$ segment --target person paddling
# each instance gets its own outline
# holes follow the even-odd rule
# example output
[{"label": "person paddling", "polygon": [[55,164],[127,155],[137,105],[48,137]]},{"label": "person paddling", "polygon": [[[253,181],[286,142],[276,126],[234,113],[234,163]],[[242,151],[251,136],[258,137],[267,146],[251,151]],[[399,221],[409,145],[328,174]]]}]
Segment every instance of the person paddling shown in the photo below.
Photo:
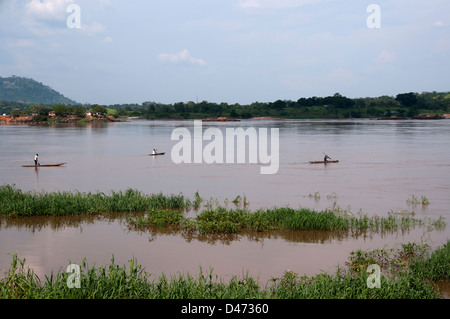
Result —
[{"label": "person paddling", "polygon": [[327,162],[328,159],[332,160],[331,159],[328,155],[325,154],[324,161],[325,162]]},{"label": "person paddling", "polygon": [[35,166],[41,165],[38,163],[38,154],[36,154],[34,158]]}]

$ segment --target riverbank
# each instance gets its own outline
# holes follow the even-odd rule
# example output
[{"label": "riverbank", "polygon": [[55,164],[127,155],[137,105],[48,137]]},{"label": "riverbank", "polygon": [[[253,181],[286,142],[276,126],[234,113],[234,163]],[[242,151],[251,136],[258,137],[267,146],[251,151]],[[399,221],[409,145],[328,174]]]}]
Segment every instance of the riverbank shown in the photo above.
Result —
[{"label": "riverbank", "polygon": [[[394,250],[378,249],[370,251],[352,251],[345,268],[339,266],[333,275],[321,274],[311,277],[301,276],[287,269],[280,278],[275,277],[268,283],[262,283],[257,279],[247,275],[240,276],[236,275],[226,282],[215,274],[212,268],[206,273],[200,267],[200,273],[196,278],[188,274],[168,277],[163,273],[158,277],[146,272],[136,259],[130,259],[128,267],[116,264],[113,256],[110,264],[101,267],[89,266],[85,258],[79,265],[73,264],[80,277],[74,277],[73,272],[59,272],[43,281],[35,275],[34,271],[26,266],[26,260],[13,255],[10,271],[0,281],[0,296],[9,299],[184,299],[360,299],[440,299],[445,297],[440,288],[450,281],[450,241],[432,252],[426,244],[405,243],[401,249]],[[379,266],[375,272],[368,271],[369,266]]]},{"label": "riverbank", "polygon": [[105,122],[122,122],[125,120],[117,119],[112,116],[102,117],[95,117],[91,116],[83,117],[72,116],[62,117],[56,117],[49,119],[38,119],[32,116],[19,116],[15,117],[10,115],[4,115],[0,117],[0,125],[44,125],[67,124],[78,124],[89,123],[98,121]]}]

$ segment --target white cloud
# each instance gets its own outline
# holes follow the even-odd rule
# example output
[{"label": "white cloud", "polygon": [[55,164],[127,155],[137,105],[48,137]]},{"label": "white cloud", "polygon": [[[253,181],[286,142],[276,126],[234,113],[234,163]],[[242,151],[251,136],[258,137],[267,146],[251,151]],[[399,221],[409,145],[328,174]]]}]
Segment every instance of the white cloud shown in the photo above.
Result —
[{"label": "white cloud", "polygon": [[288,8],[299,7],[308,4],[312,4],[322,2],[327,0],[239,0],[238,6],[245,9],[250,8]]},{"label": "white cloud", "polygon": [[28,0],[23,8],[24,12],[22,16],[21,23],[27,29],[36,35],[41,37],[53,35],[58,32],[67,28],[66,23],[67,15],[66,8],[76,0]]},{"label": "white cloud", "polygon": [[[21,22],[28,30],[41,37],[54,35],[69,31],[67,20],[70,16],[71,12],[66,11],[70,5],[76,3],[76,0],[28,0],[24,7],[24,14]],[[81,25],[79,30],[84,33],[91,36],[95,34],[103,33],[107,27],[96,21],[85,23],[84,19],[81,19]],[[108,0],[98,0],[101,5],[108,5]]]},{"label": "white cloud", "polygon": [[375,59],[376,62],[381,63],[386,63],[393,62],[396,58],[396,54],[393,52],[387,50],[383,50]]},{"label": "white cloud", "polygon": [[164,62],[177,63],[187,63],[195,65],[205,66],[206,64],[205,60],[195,58],[191,56],[187,49],[185,49],[182,51],[174,54],[162,53],[159,56],[159,60]]},{"label": "white cloud", "polygon": [[243,0],[245,1],[240,1],[238,5],[243,8],[257,8],[261,7],[260,1],[256,0]]},{"label": "white cloud", "polygon": [[375,63],[366,67],[365,70],[368,73],[378,73],[382,72],[384,73],[388,72],[388,73],[392,72],[395,68],[396,64],[394,63],[397,59],[397,54],[394,52],[384,49],[379,53],[377,57],[372,60],[377,63]]},{"label": "white cloud", "polygon": [[440,21],[436,21],[433,23],[433,27],[440,29],[441,28],[445,28],[449,27],[449,24],[443,21],[439,20]]},{"label": "white cloud", "polygon": [[41,19],[52,19],[62,20],[66,18],[66,9],[69,4],[74,3],[74,0],[46,0],[42,1],[38,0],[30,0],[26,5],[26,11],[31,17]]}]

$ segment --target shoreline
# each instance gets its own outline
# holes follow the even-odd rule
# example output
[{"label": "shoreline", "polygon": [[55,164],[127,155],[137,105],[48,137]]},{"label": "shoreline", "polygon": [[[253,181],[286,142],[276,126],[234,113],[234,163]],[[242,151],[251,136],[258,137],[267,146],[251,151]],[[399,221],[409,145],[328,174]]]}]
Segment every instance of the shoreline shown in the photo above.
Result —
[{"label": "shoreline", "polygon": [[112,122],[124,122],[124,120],[114,118],[114,117],[110,116],[103,118],[98,118],[90,116],[91,117],[80,117],[72,116],[68,117],[54,118],[50,120],[46,121],[38,121],[34,120],[32,116],[24,116],[14,117],[10,115],[4,116],[0,116],[0,125],[40,125],[44,126],[60,124],[77,124],[90,123],[95,121]]},{"label": "shoreline", "polygon": [[[69,117],[53,118],[47,121],[35,121],[32,116],[24,116],[14,117],[10,115],[0,115],[0,125],[39,125],[46,126],[62,124],[81,124],[97,122],[126,122],[130,120],[174,120],[174,118],[159,118],[147,119],[139,116],[119,118],[114,118],[113,116],[109,116],[100,118],[91,116],[87,117],[79,117],[73,116]],[[450,114],[437,115],[425,114],[421,114],[410,118],[396,116],[386,117],[349,118],[309,117],[305,118],[287,117],[261,116],[248,118],[242,119],[244,118],[204,118],[200,119],[196,118],[185,118],[181,120],[193,120],[197,119],[206,122],[239,122],[242,120],[366,120],[388,120],[392,121],[407,120],[421,121],[440,120],[450,119]]]},{"label": "shoreline", "polygon": [[[344,266],[336,266],[337,270],[332,274],[320,274],[312,276],[303,276],[289,269],[285,270],[281,276],[274,276],[266,283],[248,273],[240,275],[235,274],[227,281],[211,267],[205,273],[200,265],[198,275],[192,275],[178,271],[177,276],[164,273],[149,273],[136,257],[129,260],[129,268],[116,262],[112,256],[110,263],[102,266],[88,266],[85,257],[81,265],[73,264],[80,279],[70,282],[71,276],[67,277],[67,273],[60,271],[55,275],[56,281],[40,280],[33,268],[25,264],[25,259],[14,253],[8,270],[0,280],[0,284],[5,295],[12,299],[33,298],[65,299],[75,297],[79,299],[97,298],[102,299],[118,298],[123,299],[207,299],[257,299],[261,300],[310,299],[390,299],[394,298],[409,299],[423,298],[428,299],[448,299],[448,275],[445,270],[448,264],[440,262],[448,256],[450,241],[434,249],[424,244],[420,245],[412,243],[405,244],[399,249],[389,251],[385,249],[351,251]],[[374,262],[377,267],[373,274],[369,276],[369,264]],[[15,289],[8,281],[28,289]],[[72,290],[74,284],[83,289]],[[441,264],[445,269],[436,268],[437,264]],[[128,283],[125,287],[123,281]]]}]

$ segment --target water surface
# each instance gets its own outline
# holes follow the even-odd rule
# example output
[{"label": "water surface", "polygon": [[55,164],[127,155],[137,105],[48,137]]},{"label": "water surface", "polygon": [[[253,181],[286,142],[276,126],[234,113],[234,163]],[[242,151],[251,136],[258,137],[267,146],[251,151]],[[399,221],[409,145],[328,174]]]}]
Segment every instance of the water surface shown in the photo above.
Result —
[{"label": "water surface", "polygon": [[[260,164],[175,164],[169,155],[177,141],[171,140],[171,134],[176,127],[188,127],[193,133],[193,121],[156,121],[136,120],[128,122],[80,126],[43,127],[37,126],[0,126],[0,184],[12,184],[25,191],[56,191],[107,192],[134,188],[146,193],[182,194],[193,199],[196,191],[205,199],[215,199],[223,205],[239,195],[248,199],[251,209],[279,206],[306,207],[321,210],[337,205],[356,213],[360,211],[369,215],[386,216],[389,211],[413,210],[418,218],[449,218],[450,162],[450,121],[304,120],[250,120],[222,123],[203,123],[203,129],[216,126],[224,131],[228,127],[279,128],[280,163],[278,173],[271,175],[260,175]],[[223,278],[248,272],[266,281],[288,269],[311,276],[324,271],[332,272],[337,264],[344,264],[351,250],[396,247],[408,241],[425,241],[435,247],[447,241],[449,232],[418,229],[406,233],[376,234],[355,237],[329,233],[318,233],[272,234],[262,237],[248,235],[210,240],[199,238],[188,240],[179,234],[157,231],[136,231],[128,227],[124,217],[72,218],[2,220],[0,231],[0,272],[9,268],[12,251],[25,259],[39,274],[66,268],[69,260],[80,263],[83,257],[99,264],[108,263],[114,253],[116,261],[125,262],[134,257],[154,274],[184,272],[197,273],[200,266],[206,269],[212,268]],[[62,168],[22,168],[21,165],[32,163],[35,152],[39,154],[41,164],[67,162]],[[336,164],[310,165],[309,160],[322,160],[324,153],[341,162]],[[410,206],[406,201],[414,196],[426,196],[431,204]],[[167,154],[156,157],[147,156],[154,147]]]}]

